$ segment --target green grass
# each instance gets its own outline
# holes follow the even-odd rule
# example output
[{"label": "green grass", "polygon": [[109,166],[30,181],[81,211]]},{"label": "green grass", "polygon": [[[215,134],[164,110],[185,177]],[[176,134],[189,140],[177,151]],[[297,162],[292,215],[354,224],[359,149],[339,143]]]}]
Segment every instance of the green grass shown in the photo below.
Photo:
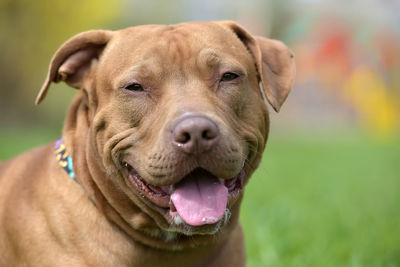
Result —
[{"label": "green grass", "polygon": [[245,231],[249,266],[396,266],[400,265],[400,140],[384,141],[375,141],[367,137],[348,136],[319,138],[288,136],[270,139],[261,166],[248,185],[241,212],[241,216]]},{"label": "green grass", "polygon": [[[248,266],[308,266],[336,266],[400,266],[400,139],[380,141],[359,135],[319,136],[290,135],[282,136],[272,133],[262,164],[248,185],[241,211],[241,218],[244,226],[248,259]],[[28,130],[4,131],[0,132],[0,160],[4,160],[29,148],[56,139],[59,131]]]},{"label": "green grass", "polygon": [[56,139],[60,138],[61,134],[61,130],[50,129],[30,128],[10,128],[6,129],[2,129],[0,132],[0,162],[19,154],[24,152],[32,148],[45,144]]}]

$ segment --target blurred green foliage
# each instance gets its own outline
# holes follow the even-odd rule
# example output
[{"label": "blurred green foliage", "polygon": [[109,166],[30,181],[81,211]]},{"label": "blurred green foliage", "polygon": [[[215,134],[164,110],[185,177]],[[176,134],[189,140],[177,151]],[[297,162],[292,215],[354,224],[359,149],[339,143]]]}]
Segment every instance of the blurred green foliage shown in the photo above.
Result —
[{"label": "blurred green foliage", "polygon": [[70,102],[71,89],[65,90],[60,90],[56,97],[34,112],[34,99],[44,80],[51,57],[58,47],[66,40],[77,33],[94,28],[100,28],[110,24],[120,12],[118,1],[97,0],[79,1],[81,2],[63,0],[59,1],[43,0],[32,1],[26,0],[0,0],[0,50],[3,54],[0,58],[0,80],[2,84],[0,90],[0,115],[0,123],[7,124],[23,121],[28,124],[33,119],[41,117],[55,121],[61,117],[65,106]]}]

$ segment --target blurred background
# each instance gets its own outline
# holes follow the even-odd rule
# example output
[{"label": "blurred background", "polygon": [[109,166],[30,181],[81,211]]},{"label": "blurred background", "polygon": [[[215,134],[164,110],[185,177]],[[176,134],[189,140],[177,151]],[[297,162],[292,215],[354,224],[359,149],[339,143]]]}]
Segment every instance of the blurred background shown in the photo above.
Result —
[{"label": "blurred background", "polygon": [[65,0],[0,0],[0,160],[4,160],[30,148],[50,141],[59,137],[65,112],[76,91],[62,84],[53,85],[45,101],[39,106],[34,106],[34,100],[44,80],[50,59],[55,51],[65,40],[82,31],[101,28],[116,29],[143,24],[168,24],[196,20],[235,20],[255,35],[260,35],[284,41],[296,53],[297,75],[293,91],[279,114],[271,112],[271,133],[263,162],[247,188],[241,214],[246,236],[248,266],[400,266],[400,22],[400,2],[396,0],[249,0],[245,1],[211,0],[154,0],[150,1],[128,0],[89,0],[75,3]]}]

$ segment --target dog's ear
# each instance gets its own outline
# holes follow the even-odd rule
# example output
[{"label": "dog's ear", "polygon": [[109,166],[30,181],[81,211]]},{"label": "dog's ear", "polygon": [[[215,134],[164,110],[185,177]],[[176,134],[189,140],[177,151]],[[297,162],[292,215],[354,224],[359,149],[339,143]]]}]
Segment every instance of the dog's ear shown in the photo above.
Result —
[{"label": "dog's ear", "polygon": [[45,97],[51,82],[58,82],[63,81],[72,87],[80,89],[85,76],[91,67],[93,59],[97,59],[112,36],[112,31],[98,30],[94,30],[81,33],[73,37],[63,44],[56,52],[52,58],[47,76],[45,81],[36,99],[36,104],[39,104]]},{"label": "dog's ear", "polygon": [[290,51],[286,45],[279,41],[260,37],[253,37],[245,30],[234,22],[230,21],[224,21],[220,23],[230,28],[245,45],[248,49],[254,58],[264,91],[263,94],[276,112],[279,112],[280,108],[286,99],[291,89],[294,80],[295,72],[294,54]]}]

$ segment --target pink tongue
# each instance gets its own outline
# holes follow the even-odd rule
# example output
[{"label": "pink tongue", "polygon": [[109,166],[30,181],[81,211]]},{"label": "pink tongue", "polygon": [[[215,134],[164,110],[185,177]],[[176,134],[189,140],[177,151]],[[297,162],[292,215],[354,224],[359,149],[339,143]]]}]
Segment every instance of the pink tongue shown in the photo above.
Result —
[{"label": "pink tongue", "polygon": [[194,226],[198,226],[206,224],[211,224],[215,223],[221,219],[226,209],[228,194],[228,189],[222,184],[221,184],[217,178],[212,176],[208,173],[200,173],[187,177],[176,186],[175,192],[171,195],[171,199],[180,217],[188,224]]}]

